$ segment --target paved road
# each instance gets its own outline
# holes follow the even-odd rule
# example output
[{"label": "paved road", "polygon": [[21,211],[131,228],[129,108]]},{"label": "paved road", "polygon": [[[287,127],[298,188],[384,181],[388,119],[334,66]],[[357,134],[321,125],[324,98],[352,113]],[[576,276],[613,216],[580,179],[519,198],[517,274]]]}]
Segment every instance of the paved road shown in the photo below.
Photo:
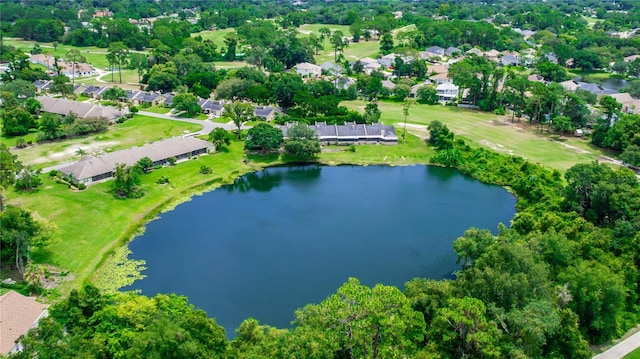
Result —
[{"label": "paved road", "polygon": [[[203,126],[202,130],[201,130],[192,134],[193,135],[209,134],[214,128],[220,127],[231,131],[237,129],[234,124],[223,123],[219,123],[206,120],[200,120],[185,118],[178,117],[172,114],[160,114],[151,112],[143,111],[139,111],[138,114],[146,116],[165,119],[175,121],[185,122],[189,123],[196,124]],[[249,127],[242,126],[242,129],[248,129]]]},{"label": "paved road", "polygon": [[606,351],[593,357],[593,359],[618,359],[623,357],[637,348],[640,347],[640,332],[638,332],[624,340]]}]

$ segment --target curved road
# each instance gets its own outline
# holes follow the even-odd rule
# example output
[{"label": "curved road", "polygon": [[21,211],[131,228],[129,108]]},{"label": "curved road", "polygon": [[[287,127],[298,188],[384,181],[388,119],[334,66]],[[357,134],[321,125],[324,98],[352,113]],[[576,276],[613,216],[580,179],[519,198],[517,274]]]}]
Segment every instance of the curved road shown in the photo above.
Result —
[{"label": "curved road", "polygon": [[[178,117],[173,114],[160,114],[151,112],[143,111],[139,111],[138,114],[146,116],[165,119],[175,121],[184,122],[201,125],[203,127],[200,131],[189,134],[190,135],[195,135],[208,134],[215,128],[223,128],[230,131],[237,130],[237,128],[234,124],[224,123],[219,123],[206,120],[199,120],[190,118],[186,118]],[[246,126],[242,126],[241,129],[247,129],[251,127]]]}]

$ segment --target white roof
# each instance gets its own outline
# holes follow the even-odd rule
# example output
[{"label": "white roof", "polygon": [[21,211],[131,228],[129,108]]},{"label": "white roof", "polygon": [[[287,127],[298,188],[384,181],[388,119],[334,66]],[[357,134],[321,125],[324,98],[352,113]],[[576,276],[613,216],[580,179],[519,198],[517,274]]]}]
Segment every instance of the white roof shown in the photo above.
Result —
[{"label": "white roof", "polygon": [[439,85],[436,88],[436,90],[457,90],[460,88],[452,83],[444,83]]},{"label": "white roof", "polygon": [[321,67],[307,62],[305,62],[297,64],[293,67],[296,69],[305,69],[321,71]]}]

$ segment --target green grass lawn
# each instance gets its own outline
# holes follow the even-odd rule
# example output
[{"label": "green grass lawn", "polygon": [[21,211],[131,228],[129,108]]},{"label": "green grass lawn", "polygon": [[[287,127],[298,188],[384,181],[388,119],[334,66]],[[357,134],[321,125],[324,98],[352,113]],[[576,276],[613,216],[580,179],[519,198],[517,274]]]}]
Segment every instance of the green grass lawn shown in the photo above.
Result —
[{"label": "green grass lawn", "polygon": [[211,30],[207,30],[196,33],[192,33],[190,37],[195,37],[200,36],[205,40],[211,40],[220,50],[222,47],[226,47],[224,40],[226,35],[235,32],[235,28],[225,28],[227,29]]},{"label": "green grass lawn", "polygon": [[[23,163],[41,167],[78,159],[77,150],[81,149],[89,154],[101,151],[112,151],[139,145],[169,137],[181,135],[187,132],[193,132],[202,128],[198,125],[143,116],[137,115],[122,124],[113,125],[106,132],[89,136],[63,141],[43,143],[21,149],[12,150]],[[9,138],[1,137],[0,142],[10,145],[15,145],[16,138]],[[24,140],[35,139],[36,133],[30,133]]]},{"label": "green grass lawn", "polygon": [[637,349],[623,357],[625,359],[640,359],[640,348]]},{"label": "green grass lawn", "polygon": [[349,30],[349,25],[320,24],[303,24],[297,29],[301,36],[307,36],[311,34],[315,34],[316,36],[320,36],[319,29],[325,27],[330,28],[331,32],[340,31],[346,36],[350,36],[351,34]]},{"label": "green grass lawn", "polygon": [[[43,51],[43,53],[64,58],[70,49],[76,49],[80,50],[81,54],[86,57],[88,63],[98,68],[106,69],[110,66],[106,58],[107,49],[93,46],[85,47],[78,47],[61,44],[58,45],[57,49],[54,48],[52,43],[39,43],[39,44]],[[28,55],[36,42],[34,41],[28,41],[16,38],[4,38],[3,40],[4,44],[12,46],[21,49]]]},{"label": "green grass lawn", "polygon": [[[464,139],[469,143],[490,148],[500,152],[517,155],[558,170],[564,171],[577,163],[587,163],[609,154],[591,145],[587,140],[573,137],[561,137],[531,128],[524,122],[512,124],[509,116],[500,116],[453,107],[437,105],[433,106],[419,104],[409,109],[408,131],[424,137],[429,134],[424,127],[417,127],[413,125],[426,125],[433,120],[439,120],[445,124],[458,136]],[[402,103],[387,101],[382,101],[378,104],[382,113],[381,121],[387,124],[392,124],[400,128],[399,135],[401,135],[404,120]],[[347,101],[342,104],[350,108],[363,112],[366,101]]]},{"label": "green grass lawn", "polygon": [[162,106],[150,106],[152,107],[144,108],[143,111],[145,111],[160,114],[166,114],[170,112],[171,108],[166,107]]},{"label": "green grass lawn", "polygon": [[186,113],[183,113],[178,116],[178,117],[183,118],[195,119],[200,120],[207,120],[209,115],[202,113],[194,115],[190,115]]}]

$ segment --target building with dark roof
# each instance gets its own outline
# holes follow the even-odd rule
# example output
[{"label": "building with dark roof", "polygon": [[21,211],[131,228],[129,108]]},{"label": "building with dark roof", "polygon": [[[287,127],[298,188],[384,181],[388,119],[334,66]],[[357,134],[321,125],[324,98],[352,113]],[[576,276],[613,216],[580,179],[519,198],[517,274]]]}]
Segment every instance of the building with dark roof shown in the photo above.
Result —
[{"label": "building with dark roof", "polygon": [[[328,145],[353,144],[384,144],[393,145],[397,144],[398,139],[394,126],[386,126],[381,123],[366,124],[346,123],[342,125],[333,124],[329,125],[324,122],[317,122],[313,125],[309,125],[309,128],[313,129],[322,144]],[[289,124],[278,127],[283,131],[283,138],[286,139],[288,129],[294,124]]]}]

